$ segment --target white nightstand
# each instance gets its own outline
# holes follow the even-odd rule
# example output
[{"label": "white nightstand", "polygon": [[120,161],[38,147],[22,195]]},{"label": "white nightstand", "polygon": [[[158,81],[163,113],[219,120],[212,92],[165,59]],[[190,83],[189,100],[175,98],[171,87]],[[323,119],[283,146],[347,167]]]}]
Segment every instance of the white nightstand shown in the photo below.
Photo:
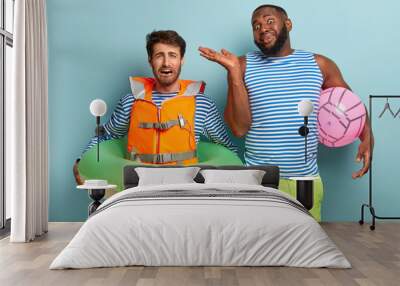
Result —
[{"label": "white nightstand", "polygon": [[111,185],[107,184],[107,181],[101,180],[86,180],[84,185],[79,185],[78,184],[77,189],[83,189],[88,191],[89,196],[93,201],[88,207],[88,211],[89,217],[93,212],[97,211],[96,210],[101,204],[100,200],[104,197],[106,190],[110,189],[114,189],[118,186],[114,185]]}]

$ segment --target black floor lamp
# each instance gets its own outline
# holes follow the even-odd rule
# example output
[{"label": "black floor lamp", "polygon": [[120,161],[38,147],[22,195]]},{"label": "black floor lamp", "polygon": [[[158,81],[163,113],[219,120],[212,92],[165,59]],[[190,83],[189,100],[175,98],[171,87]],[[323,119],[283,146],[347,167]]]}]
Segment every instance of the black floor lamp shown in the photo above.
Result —
[{"label": "black floor lamp", "polygon": [[[292,180],[296,180],[296,199],[303,204],[304,207],[309,210],[313,207],[313,181],[316,177],[293,177]],[[313,111],[313,103],[309,100],[301,100],[298,105],[298,111],[301,116],[304,117],[304,124],[298,129],[298,133],[305,138],[305,145],[304,156],[305,164],[307,161],[307,136],[309,132],[308,123],[308,117]]]},{"label": "black floor lamp", "polygon": [[100,126],[100,117],[104,115],[107,111],[107,107],[106,102],[100,99],[94,99],[90,104],[90,111],[92,115],[96,117],[96,126],[97,146],[97,162],[99,162],[99,141],[100,133],[104,133]]}]

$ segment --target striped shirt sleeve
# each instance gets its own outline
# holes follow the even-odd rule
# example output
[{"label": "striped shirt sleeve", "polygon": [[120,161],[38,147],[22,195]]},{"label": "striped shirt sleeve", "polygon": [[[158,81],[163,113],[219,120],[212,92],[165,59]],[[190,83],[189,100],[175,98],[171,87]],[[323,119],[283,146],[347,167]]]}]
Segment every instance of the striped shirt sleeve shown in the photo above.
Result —
[{"label": "striped shirt sleeve", "polygon": [[204,95],[199,95],[199,97],[202,96],[202,97],[208,106],[208,113],[204,121],[203,129],[202,134],[208,138],[212,142],[220,144],[228,148],[233,151],[237,154],[238,152],[238,146],[234,145],[230,138],[228,134],[222,117],[215,104],[214,100],[209,97]]},{"label": "striped shirt sleeve", "polygon": [[[131,111],[132,105],[134,101],[134,98],[132,94],[127,94],[129,95],[124,96],[120,99],[109,120],[104,125],[105,134],[99,138],[99,143],[105,141],[112,139],[116,139],[124,137],[128,133]],[[81,155],[97,144],[97,138],[95,135],[89,142],[85,148]]]}]

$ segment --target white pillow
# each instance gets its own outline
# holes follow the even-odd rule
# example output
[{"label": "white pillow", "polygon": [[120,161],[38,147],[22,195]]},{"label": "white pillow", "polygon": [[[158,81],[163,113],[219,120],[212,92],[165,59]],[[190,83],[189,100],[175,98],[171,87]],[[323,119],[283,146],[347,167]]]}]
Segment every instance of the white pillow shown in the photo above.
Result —
[{"label": "white pillow", "polygon": [[138,175],[139,179],[138,186],[154,185],[175,184],[191,183],[195,183],[194,179],[201,168],[197,167],[193,167],[171,168],[163,168],[165,167],[155,168],[138,167],[134,169]]},{"label": "white pillow", "polygon": [[242,184],[257,185],[261,185],[264,176],[266,172],[262,170],[219,170],[208,169],[200,171],[200,172],[204,178],[206,183],[229,183]]}]

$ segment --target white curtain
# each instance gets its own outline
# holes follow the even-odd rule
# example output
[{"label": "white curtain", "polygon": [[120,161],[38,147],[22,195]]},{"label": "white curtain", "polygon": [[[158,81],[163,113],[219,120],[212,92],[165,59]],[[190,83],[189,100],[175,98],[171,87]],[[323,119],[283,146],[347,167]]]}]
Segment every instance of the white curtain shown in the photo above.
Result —
[{"label": "white curtain", "polygon": [[6,186],[11,189],[11,231],[10,242],[26,242],[30,241],[46,232],[48,228],[48,75],[47,52],[46,0],[15,0],[14,37],[14,53],[13,92],[11,97],[6,99],[8,108],[6,112]]}]

